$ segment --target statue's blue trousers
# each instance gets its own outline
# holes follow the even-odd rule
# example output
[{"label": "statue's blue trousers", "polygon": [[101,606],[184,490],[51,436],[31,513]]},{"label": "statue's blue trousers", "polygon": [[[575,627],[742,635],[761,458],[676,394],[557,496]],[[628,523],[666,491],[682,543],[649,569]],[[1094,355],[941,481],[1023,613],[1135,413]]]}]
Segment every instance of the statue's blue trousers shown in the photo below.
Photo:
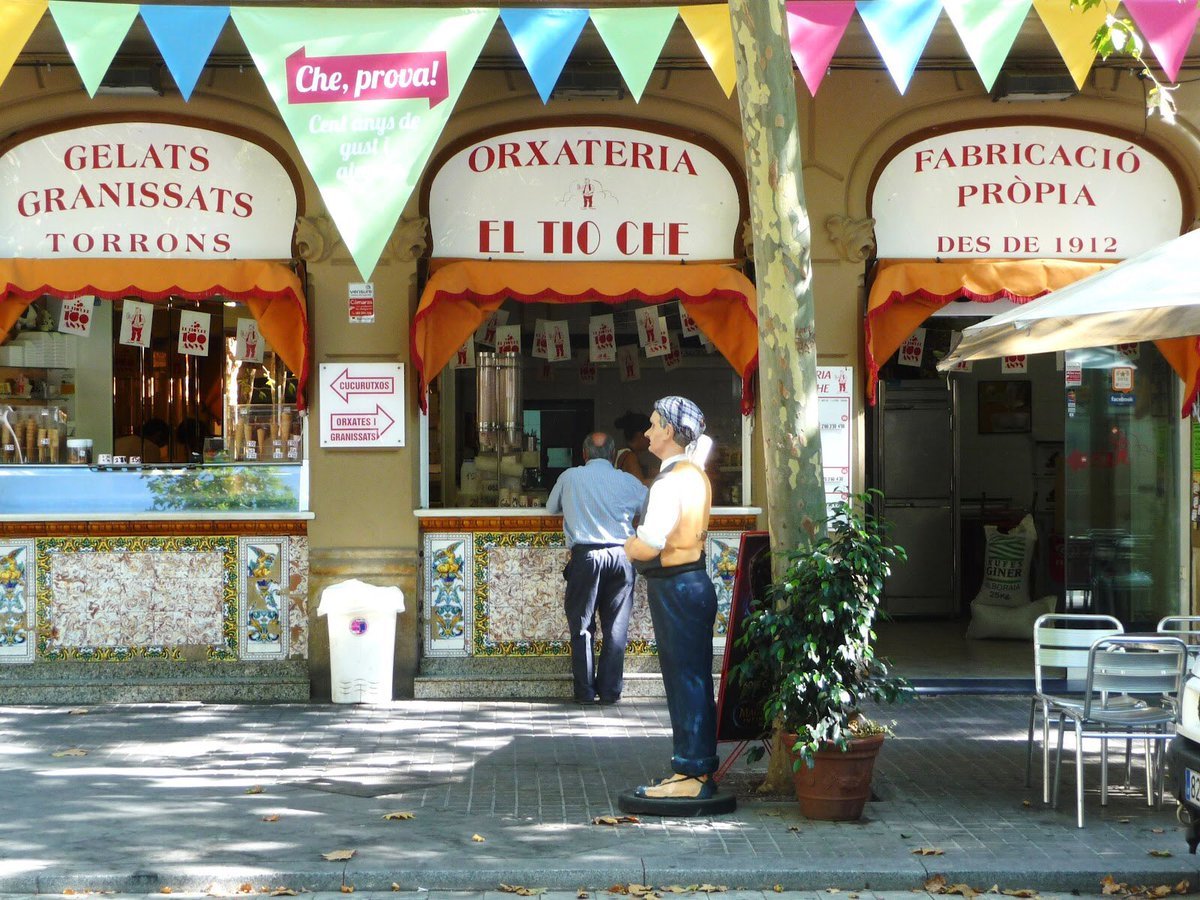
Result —
[{"label": "statue's blue trousers", "polygon": [[717,609],[715,588],[706,571],[702,568],[666,577],[646,576],[648,602],[657,643],[673,735],[673,772],[690,776],[710,774],[718,769],[719,759],[716,750],[716,713],[713,692],[712,663],[713,628]]}]

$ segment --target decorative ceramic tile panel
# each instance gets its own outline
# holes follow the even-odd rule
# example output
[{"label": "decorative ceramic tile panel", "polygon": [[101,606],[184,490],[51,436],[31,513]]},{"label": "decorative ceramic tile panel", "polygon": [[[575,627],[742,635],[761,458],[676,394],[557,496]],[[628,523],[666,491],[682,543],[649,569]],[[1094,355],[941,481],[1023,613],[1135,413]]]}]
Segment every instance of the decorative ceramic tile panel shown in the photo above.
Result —
[{"label": "decorative ceramic tile panel", "polygon": [[287,551],[289,578],[289,590],[285,596],[288,612],[288,638],[286,655],[291,658],[308,658],[308,617],[307,608],[309,588],[309,541],[307,536],[294,536],[287,538]]},{"label": "decorative ceramic tile panel", "polygon": [[718,640],[719,645],[723,647],[731,607],[734,581],[740,548],[741,532],[710,532],[707,537],[706,554],[708,573],[717,592],[718,608],[713,637]]},{"label": "decorative ceramic tile panel", "polygon": [[431,533],[424,536],[423,570],[422,583],[424,603],[424,641],[426,654],[432,656],[464,656],[468,654],[473,616],[471,597],[474,583],[472,534],[467,533]]},{"label": "decorative ceramic tile panel", "polygon": [[494,545],[488,548],[487,591],[487,635],[490,642],[498,644],[552,644],[556,649],[552,652],[565,652],[568,639],[563,603],[564,587],[563,569],[567,562],[569,551],[564,547],[535,547]]},{"label": "decorative ceramic tile panel", "polygon": [[198,652],[208,659],[236,659],[238,627],[237,540],[231,537],[194,537],[130,538],[51,538],[37,540],[37,612],[39,657],[54,659],[122,660],[140,656],[179,659]]},{"label": "decorative ceramic tile panel", "polygon": [[243,659],[281,659],[287,656],[290,610],[288,591],[291,582],[289,568],[288,538],[239,538],[239,657]]},{"label": "decorative ceramic tile panel", "polygon": [[15,540],[0,545],[0,663],[33,663],[36,640],[34,566],[34,540]]}]

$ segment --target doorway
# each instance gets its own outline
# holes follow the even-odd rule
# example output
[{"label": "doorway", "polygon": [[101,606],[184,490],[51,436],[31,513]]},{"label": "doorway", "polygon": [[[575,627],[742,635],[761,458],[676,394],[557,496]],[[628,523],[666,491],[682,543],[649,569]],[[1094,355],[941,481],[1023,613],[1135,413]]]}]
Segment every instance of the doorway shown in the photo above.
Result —
[{"label": "doorway", "polygon": [[[910,561],[885,584],[884,607],[890,619],[879,627],[881,655],[890,656],[899,674],[917,678],[1027,678],[1032,621],[1038,611],[1101,612],[1117,616],[1128,630],[1153,630],[1158,619],[1182,609],[1183,478],[1181,474],[1179,380],[1152,343],[980,362],[947,378],[934,368],[958,332],[977,317],[936,316],[925,321],[923,350],[916,365],[900,365],[899,353],[880,368],[879,400],[871,419],[872,483],[884,490],[884,512]],[[1003,574],[1012,577],[1012,606],[979,609],[996,580],[996,554],[988,555],[989,539],[1012,534],[1029,535],[1028,560],[1019,556]]]}]

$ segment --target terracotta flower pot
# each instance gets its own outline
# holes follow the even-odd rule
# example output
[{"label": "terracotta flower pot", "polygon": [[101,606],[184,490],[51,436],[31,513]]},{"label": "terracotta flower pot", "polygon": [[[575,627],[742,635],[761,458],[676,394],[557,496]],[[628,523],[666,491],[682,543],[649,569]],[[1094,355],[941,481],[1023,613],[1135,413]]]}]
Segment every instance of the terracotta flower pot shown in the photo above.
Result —
[{"label": "terracotta flower pot", "polygon": [[[866,802],[869,798],[874,764],[884,738],[882,734],[852,740],[844,753],[831,744],[815,753],[813,767],[809,768],[802,763],[792,774],[795,792],[803,815],[810,819],[830,821],[853,821],[860,818]],[[795,735],[784,735],[785,745],[789,754],[795,741]]]}]

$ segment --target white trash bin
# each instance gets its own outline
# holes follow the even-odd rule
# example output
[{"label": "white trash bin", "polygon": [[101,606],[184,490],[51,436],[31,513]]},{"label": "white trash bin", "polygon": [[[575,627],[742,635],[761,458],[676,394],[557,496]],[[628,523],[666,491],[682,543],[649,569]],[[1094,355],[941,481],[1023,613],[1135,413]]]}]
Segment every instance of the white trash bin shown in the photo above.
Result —
[{"label": "white trash bin", "polygon": [[396,616],[405,609],[403,593],[397,586],[381,587],[353,579],[332,585],[323,590],[317,613],[326,616],[329,635],[332,697],[334,703],[375,703],[393,700],[393,668],[396,622]]}]

